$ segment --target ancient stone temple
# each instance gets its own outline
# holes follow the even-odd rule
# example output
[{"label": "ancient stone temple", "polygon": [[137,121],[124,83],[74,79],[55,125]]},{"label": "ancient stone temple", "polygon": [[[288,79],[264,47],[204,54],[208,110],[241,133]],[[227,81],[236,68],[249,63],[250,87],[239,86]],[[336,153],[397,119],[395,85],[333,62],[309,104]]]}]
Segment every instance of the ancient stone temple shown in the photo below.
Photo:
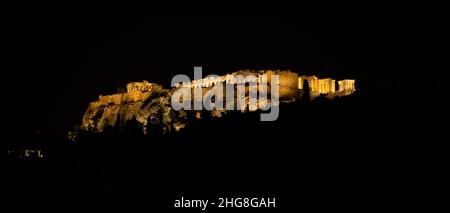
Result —
[{"label": "ancient stone temple", "polygon": [[352,92],[356,91],[355,86],[355,80],[346,79],[344,80],[338,81],[339,87],[339,91],[345,91]]},{"label": "ancient stone temple", "polygon": [[335,80],[334,80],[330,78],[326,78],[324,79],[319,79],[318,84],[318,92],[321,94],[327,94],[334,93],[335,91]]},{"label": "ancient stone temple", "polygon": [[312,95],[313,96],[317,96],[321,94],[331,94],[336,92],[335,80],[330,78],[320,79],[316,76],[300,76],[298,79],[298,89],[303,89],[303,84],[304,80],[307,80],[309,84]]}]

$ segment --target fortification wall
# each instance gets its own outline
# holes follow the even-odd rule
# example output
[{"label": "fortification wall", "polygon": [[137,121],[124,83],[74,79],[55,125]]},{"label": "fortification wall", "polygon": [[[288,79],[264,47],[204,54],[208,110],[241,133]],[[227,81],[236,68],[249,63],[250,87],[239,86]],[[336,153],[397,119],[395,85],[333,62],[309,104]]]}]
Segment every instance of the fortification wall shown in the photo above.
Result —
[{"label": "fortification wall", "polygon": [[297,73],[289,72],[281,72],[279,73],[280,77],[280,92],[279,90],[280,96],[280,100],[293,100],[296,98],[298,91],[298,75]]},{"label": "fortification wall", "polygon": [[130,102],[134,102],[144,100],[152,93],[150,92],[144,92],[146,93],[138,92],[133,92],[129,93],[125,93],[123,97],[123,101]]},{"label": "fortification wall", "polygon": [[[271,82],[272,75],[279,75],[279,95],[280,101],[293,100],[297,97],[298,89],[298,74],[293,72],[288,71],[270,70],[262,70],[257,72],[253,71],[241,71],[235,72],[230,75],[224,76],[219,77],[220,80],[216,83],[227,83],[236,84],[238,80],[233,77],[235,75],[240,75],[244,77],[244,78],[249,75],[253,75],[256,77],[255,81],[259,82],[259,76],[263,75],[266,76],[267,82],[268,84],[267,89],[267,93],[270,97],[271,91],[271,86],[272,80]],[[202,94],[205,95],[210,89],[214,88],[214,84],[209,82],[205,83],[201,83],[201,80],[197,80],[192,82],[192,87],[202,87]],[[249,89],[249,83],[245,83],[246,91],[247,93]],[[224,88],[225,88],[225,84],[223,84]],[[225,95],[225,90],[224,91],[224,97]]]},{"label": "fortification wall", "polygon": [[106,105],[111,103],[115,104],[119,104],[121,100],[122,94],[119,93],[119,94],[108,95],[104,96],[100,95],[98,100],[96,101],[101,105]]},{"label": "fortification wall", "polygon": [[120,104],[122,100],[122,102],[134,102],[144,100],[152,93],[150,92],[143,92],[133,91],[135,92],[125,93],[121,93],[110,95],[103,96],[99,96],[99,100],[90,103],[94,106],[102,106],[112,104]]}]

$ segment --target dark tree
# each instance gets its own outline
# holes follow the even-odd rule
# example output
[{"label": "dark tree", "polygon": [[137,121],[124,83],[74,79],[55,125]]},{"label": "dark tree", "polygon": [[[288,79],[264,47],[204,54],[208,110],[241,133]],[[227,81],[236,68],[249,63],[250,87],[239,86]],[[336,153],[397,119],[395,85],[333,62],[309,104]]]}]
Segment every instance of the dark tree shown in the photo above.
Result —
[{"label": "dark tree", "polygon": [[127,121],[126,121],[125,125],[123,129],[123,132],[126,136],[133,137],[143,136],[143,128],[139,122],[137,121],[136,117],[133,117],[133,118]]},{"label": "dark tree", "polygon": [[303,86],[302,101],[306,101],[307,102],[311,100],[311,94],[310,96],[311,90],[311,88],[310,88],[308,80],[305,79],[303,82]]}]

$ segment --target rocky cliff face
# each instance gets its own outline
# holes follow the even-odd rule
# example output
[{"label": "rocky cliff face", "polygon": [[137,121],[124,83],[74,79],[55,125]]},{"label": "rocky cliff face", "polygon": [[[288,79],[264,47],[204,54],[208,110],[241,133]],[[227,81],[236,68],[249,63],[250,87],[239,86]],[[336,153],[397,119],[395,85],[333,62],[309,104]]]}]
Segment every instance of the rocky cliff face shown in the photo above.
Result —
[{"label": "rocky cliff face", "polygon": [[[151,88],[146,87],[142,90],[130,89],[126,92],[105,96],[100,96],[98,100],[90,103],[83,117],[81,128],[84,130],[95,132],[101,132],[109,127],[118,127],[133,119],[140,123],[144,132],[147,131],[147,127],[150,125],[157,125],[161,127],[161,131],[165,132],[179,129],[185,126],[183,123],[179,122],[177,118],[183,115],[183,112],[175,111],[170,107],[170,97],[171,91],[162,88],[160,85],[152,84]],[[151,83],[144,82],[144,84],[149,84]]]},{"label": "rocky cliff face", "polygon": [[[161,133],[168,133],[182,129],[186,126],[188,118],[198,119],[202,117],[202,113],[209,113],[213,117],[221,117],[228,112],[224,110],[202,111],[176,111],[171,106],[171,96],[176,89],[169,90],[165,89],[158,85],[154,85],[151,89],[142,91],[133,89],[126,92],[105,96],[99,96],[98,100],[90,103],[83,117],[81,129],[92,132],[101,132],[111,127],[118,127],[125,126],[128,121],[137,122],[142,127],[142,131],[146,134],[151,134],[152,132]],[[256,102],[258,105],[260,102],[267,104],[266,99]],[[247,106],[250,100],[246,97],[244,102]]]}]

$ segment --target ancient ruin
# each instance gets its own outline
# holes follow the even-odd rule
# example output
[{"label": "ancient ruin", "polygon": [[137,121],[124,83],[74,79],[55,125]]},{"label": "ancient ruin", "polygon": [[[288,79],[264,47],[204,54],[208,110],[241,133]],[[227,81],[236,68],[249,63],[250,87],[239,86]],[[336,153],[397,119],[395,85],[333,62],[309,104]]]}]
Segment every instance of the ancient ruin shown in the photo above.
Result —
[{"label": "ancient ruin", "polygon": [[[226,84],[249,83],[249,81],[255,81],[254,83],[259,84],[264,79],[270,80],[271,75],[279,75],[279,98],[281,102],[287,102],[294,101],[300,98],[300,94],[304,91],[303,82],[307,79],[310,89],[310,95],[312,99],[322,95],[330,99],[339,96],[343,96],[352,94],[356,91],[355,86],[355,80],[351,79],[347,79],[338,81],[336,86],[336,80],[329,78],[320,79],[316,76],[298,76],[296,72],[277,70],[263,70],[259,71],[247,70],[242,70],[225,75],[194,80],[188,83],[180,84],[170,90],[164,88],[158,84],[150,83],[146,81],[130,83],[126,85],[127,90],[123,92],[111,95],[104,96],[100,95],[98,100],[90,103],[83,117],[81,129],[102,132],[107,126],[116,126],[124,123],[134,118],[145,127],[150,122],[157,122],[165,124],[164,131],[178,130],[184,127],[184,121],[175,119],[181,114],[170,107],[170,94],[181,87],[200,88],[206,92],[215,85],[220,84]],[[236,78],[236,76],[241,76],[245,77],[251,75],[257,78]],[[156,115],[161,113],[161,117]],[[247,100],[246,104],[251,100]],[[220,114],[216,112],[211,113]]]}]

